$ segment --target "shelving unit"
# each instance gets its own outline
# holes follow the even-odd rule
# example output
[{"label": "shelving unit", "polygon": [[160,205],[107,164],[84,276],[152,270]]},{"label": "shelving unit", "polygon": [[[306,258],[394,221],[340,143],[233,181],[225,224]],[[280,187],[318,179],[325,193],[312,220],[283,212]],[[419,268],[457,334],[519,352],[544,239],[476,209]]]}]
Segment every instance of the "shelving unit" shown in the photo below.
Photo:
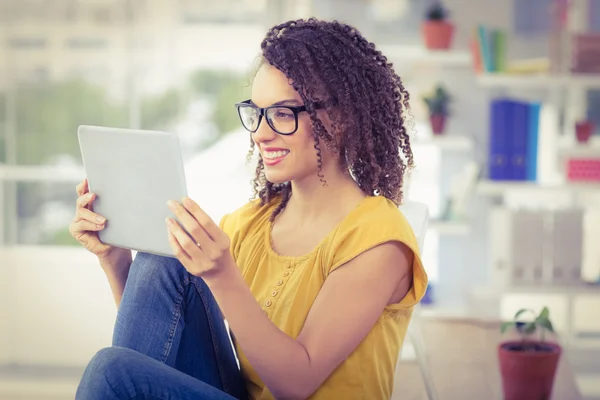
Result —
[{"label": "shelving unit", "polygon": [[381,45],[381,50],[392,63],[397,63],[406,62],[432,64],[448,66],[466,67],[471,65],[471,54],[467,51],[459,51],[453,50],[447,51],[443,50],[437,51],[428,50],[420,46],[385,45]]},{"label": "shelving unit", "polygon": [[471,231],[469,223],[466,221],[451,221],[435,220],[431,220],[428,225],[428,229],[434,231],[440,235],[455,236],[460,236],[468,234]]},{"label": "shelving unit", "polygon": [[588,74],[507,74],[484,73],[477,76],[477,82],[480,86],[489,88],[494,87],[534,88],[546,89],[549,88],[582,88],[593,89],[600,88],[600,75]]},{"label": "shelving unit", "polygon": [[501,181],[483,180],[477,183],[477,193],[482,195],[495,196],[500,196],[512,191],[517,191],[522,192],[526,191],[535,192],[544,192],[561,191],[559,192],[569,191],[579,193],[587,193],[600,191],[600,183],[564,183],[552,185],[542,185],[535,182],[521,181]]},{"label": "shelving unit", "polygon": [[473,149],[474,145],[473,141],[469,136],[449,133],[447,134],[422,138],[418,138],[410,145],[419,146],[433,146],[437,147],[441,150],[450,151],[469,151]]}]

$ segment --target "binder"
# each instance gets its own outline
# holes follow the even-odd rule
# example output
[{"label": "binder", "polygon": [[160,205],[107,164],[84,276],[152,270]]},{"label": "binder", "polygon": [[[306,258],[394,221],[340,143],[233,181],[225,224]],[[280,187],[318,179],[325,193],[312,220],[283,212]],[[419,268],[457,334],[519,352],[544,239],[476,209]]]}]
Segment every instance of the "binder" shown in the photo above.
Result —
[{"label": "binder", "polygon": [[488,167],[490,180],[507,180],[510,178],[509,164],[510,155],[509,148],[509,139],[507,135],[511,118],[511,104],[510,100],[504,99],[495,99],[490,102],[489,132],[490,130]]}]

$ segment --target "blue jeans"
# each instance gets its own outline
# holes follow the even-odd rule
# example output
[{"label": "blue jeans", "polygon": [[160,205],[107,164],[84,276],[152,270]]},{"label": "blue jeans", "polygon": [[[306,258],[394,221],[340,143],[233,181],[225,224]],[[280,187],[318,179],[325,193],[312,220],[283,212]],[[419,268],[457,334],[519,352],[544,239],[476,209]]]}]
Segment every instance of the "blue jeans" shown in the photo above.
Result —
[{"label": "blue jeans", "polygon": [[113,346],[101,350],[94,356],[85,370],[77,390],[76,399],[194,399],[217,400],[242,399],[248,397],[222,315],[215,300],[203,280],[188,273],[176,259],[142,253],[138,253],[132,264],[118,312],[113,338]]}]

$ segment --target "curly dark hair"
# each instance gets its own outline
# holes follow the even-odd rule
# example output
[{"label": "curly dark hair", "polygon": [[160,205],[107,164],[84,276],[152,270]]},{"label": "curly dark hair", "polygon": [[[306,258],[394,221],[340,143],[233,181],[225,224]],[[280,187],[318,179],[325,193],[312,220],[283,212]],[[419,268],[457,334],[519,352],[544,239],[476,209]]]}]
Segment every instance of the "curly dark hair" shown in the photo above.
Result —
[{"label": "curly dark hair", "polygon": [[[397,204],[401,203],[403,195],[402,188],[405,172],[413,166],[413,156],[405,123],[410,110],[409,105],[410,97],[401,80],[385,56],[353,27],[337,21],[325,21],[312,18],[289,21],[275,26],[270,29],[261,43],[262,63],[268,63],[284,73],[303,100],[310,118],[314,136],[314,146],[318,160],[318,176],[325,185],[326,179],[322,174],[321,141],[335,153],[339,155],[340,167],[347,168],[361,189],[368,195],[382,195]],[[283,199],[271,217],[272,221],[284,209],[292,193],[291,182],[274,184],[265,178],[263,160],[259,157],[254,184],[255,197],[260,197],[262,206],[281,194]],[[317,115],[316,104],[326,104],[325,109],[332,124],[332,132],[328,132]],[[251,139],[249,157],[253,154],[254,143]]]}]

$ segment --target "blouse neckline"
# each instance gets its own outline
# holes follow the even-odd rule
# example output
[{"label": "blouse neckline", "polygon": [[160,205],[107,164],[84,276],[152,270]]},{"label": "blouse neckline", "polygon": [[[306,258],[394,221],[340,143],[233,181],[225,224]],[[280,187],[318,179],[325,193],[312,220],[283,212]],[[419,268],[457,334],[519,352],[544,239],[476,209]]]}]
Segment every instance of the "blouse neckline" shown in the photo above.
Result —
[{"label": "blouse neckline", "polygon": [[[309,252],[299,256],[283,255],[275,251],[272,244],[272,233],[274,222],[270,220],[270,212],[267,221],[267,230],[266,228],[264,237],[265,243],[265,247],[269,256],[281,262],[294,263],[300,262],[306,260],[321,249],[346,221],[369,200],[367,200],[378,196],[366,196],[358,203],[356,207],[352,210]],[[277,206],[279,202],[278,200],[273,206]]]}]

